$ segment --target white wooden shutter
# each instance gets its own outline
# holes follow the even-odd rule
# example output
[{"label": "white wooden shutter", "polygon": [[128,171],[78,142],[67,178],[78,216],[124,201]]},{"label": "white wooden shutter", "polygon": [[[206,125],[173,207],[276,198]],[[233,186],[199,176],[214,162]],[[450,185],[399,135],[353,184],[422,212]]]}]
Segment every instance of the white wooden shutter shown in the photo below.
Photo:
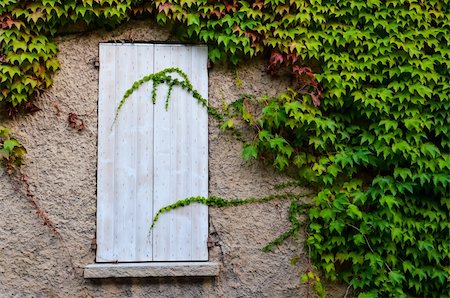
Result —
[{"label": "white wooden shutter", "polygon": [[159,219],[154,229],[149,231],[153,217],[160,208],[186,197],[208,195],[208,127],[206,110],[187,92],[175,86],[166,111],[165,102],[167,86],[158,86],[156,105],[151,102],[151,82],[142,85],[127,101],[119,113],[118,119],[113,125],[116,109],[126,90],[137,80],[148,74],[170,67],[178,67],[188,75],[194,87],[207,99],[207,48],[202,46],[136,44],[100,44],[100,59],[98,130],[97,262],[180,261],[207,261],[208,210],[206,206],[196,204],[164,214]]}]

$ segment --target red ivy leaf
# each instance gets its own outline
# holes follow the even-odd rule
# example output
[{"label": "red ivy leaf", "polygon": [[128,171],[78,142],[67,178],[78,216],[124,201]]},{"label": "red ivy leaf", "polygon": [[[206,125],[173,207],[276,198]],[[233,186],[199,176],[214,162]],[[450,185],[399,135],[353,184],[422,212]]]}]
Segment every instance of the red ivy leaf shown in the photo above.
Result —
[{"label": "red ivy leaf", "polygon": [[319,95],[314,93],[315,92],[312,92],[308,94],[311,96],[311,97],[313,101],[314,106],[316,107],[320,106],[320,99]]},{"label": "red ivy leaf", "polygon": [[210,14],[210,15],[214,15],[213,14],[218,18],[219,18],[223,15],[225,15],[225,11],[222,11],[222,12],[215,9],[211,11]]},{"label": "red ivy leaf", "polygon": [[245,34],[250,40],[251,41],[251,45],[252,47],[256,47],[258,43],[259,37],[260,36],[256,33],[250,31],[246,31]]},{"label": "red ivy leaf", "polygon": [[252,7],[253,9],[258,8],[260,11],[264,6],[264,2],[262,1],[256,1],[256,2],[252,4]]},{"label": "red ivy leaf", "polygon": [[270,56],[268,69],[269,73],[274,74],[282,63],[285,61],[285,57],[281,53],[274,51],[273,51]]},{"label": "red ivy leaf", "polygon": [[271,54],[271,56],[269,62],[271,65],[278,64],[280,64],[285,60],[283,55],[280,53],[273,51]]},{"label": "red ivy leaf", "polygon": [[298,81],[300,85],[300,92],[309,94],[311,96],[314,106],[320,106],[320,101],[322,96],[322,92],[319,84],[314,77],[314,73],[311,68],[303,66],[294,65],[292,70]]},{"label": "red ivy leaf", "polygon": [[321,88],[318,82],[316,81],[313,70],[309,67],[301,65],[301,61],[295,53],[283,54],[276,51],[272,51],[269,61],[268,72],[272,74],[275,74],[281,66],[286,66],[290,68],[292,73],[296,78],[298,83],[298,87],[297,89],[300,94],[308,94],[311,96],[314,106],[319,106],[321,102],[322,94]]},{"label": "red ivy leaf", "polygon": [[238,27],[240,26],[236,24],[233,28],[233,31],[231,32],[236,33],[240,33],[238,34],[239,36],[242,31],[240,27]]},{"label": "red ivy leaf", "polygon": [[172,4],[167,2],[165,3],[160,4],[158,8],[159,12],[164,12],[166,14],[171,10],[172,6]]},{"label": "red ivy leaf", "polygon": [[0,18],[0,28],[3,29],[9,29],[13,27],[14,22],[11,16],[9,15],[4,15],[4,16]]},{"label": "red ivy leaf", "polygon": [[286,58],[294,64],[298,61],[298,56],[294,53],[289,53],[291,54],[287,54]]},{"label": "red ivy leaf", "polygon": [[227,2],[225,2],[225,8],[227,12],[235,12],[237,8],[238,5],[236,1],[232,1],[234,2],[231,4]]},{"label": "red ivy leaf", "polygon": [[311,81],[315,81],[314,74],[311,68],[302,66],[303,67],[297,66],[299,65],[294,65],[292,71],[293,69],[293,73],[299,78],[303,76],[306,76]]}]

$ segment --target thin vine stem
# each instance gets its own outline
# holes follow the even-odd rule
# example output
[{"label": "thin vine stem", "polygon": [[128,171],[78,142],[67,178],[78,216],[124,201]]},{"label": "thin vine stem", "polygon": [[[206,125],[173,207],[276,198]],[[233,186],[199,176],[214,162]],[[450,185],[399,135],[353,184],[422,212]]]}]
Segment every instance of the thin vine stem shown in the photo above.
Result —
[{"label": "thin vine stem", "polygon": [[[367,237],[363,234],[359,228],[351,224],[349,224],[349,226],[355,229],[359,232],[360,232],[363,237],[364,237],[365,241],[368,246],[368,247],[373,254],[375,254],[375,252],[370,244],[370,243]],[[390,273],[392,270],[389,265],[385,262],[383,262],[386,267],[389,271]]]},{"label": "thin vine stem", "polygon": [[274,200],[287,199],[295,200],[291,202],[289,210],[289,220],[291,224],[291,228],[271,241],[261,249],[265,252],[271,252],[277,246],[284,242],[288,238],[296,234],[303,223],[298,220],[297,216],[301,214],[305,214],[307,209],[308,211],[312,204],[298,202],[296,200],[313,195],[312,193],[302,194],[295,194],[288,193],[284,194],[279,194],[261,197],[257,197],[238,199],[227,199],[215,196],[205,197],[200,196],[187,198],[164,207],[158,210],[151,224],[150,231],[154,228],[156,223],[161,215],[162,214],[181,207],[187,206],[193,203],[198,203],[213,207],[227,207],[236,206],[253,203],[262,203]]},{"label": "thin vine stem", "polygon": [[[285,194],[279,194],[260,197],[255,197],[239,199],[226,199],[221,197],[215,196],[205,197],[201,196],[191,197],[178,201],[172,204],[166,206],[158,210],[152,222],[150,229],[153,229],[161,214],[182,207],[187,206],[193,203],[198,203],[206,205],[212,207],[226,207],[237,206],[252,203],[259,203],[266,202],[274,200],[287,199],[296,200],[313,195],[312,193],[302,194],[295,194],[287,193]],[[301,205],[305,207],[310,207],[310,204],[306,204]]]}]

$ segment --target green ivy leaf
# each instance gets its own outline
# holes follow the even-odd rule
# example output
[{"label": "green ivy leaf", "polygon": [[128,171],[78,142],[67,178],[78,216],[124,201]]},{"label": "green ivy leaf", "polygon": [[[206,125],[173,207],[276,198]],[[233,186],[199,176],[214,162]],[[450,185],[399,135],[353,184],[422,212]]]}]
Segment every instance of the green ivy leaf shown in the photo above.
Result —
[{"label": "green ivy leaf", "polygon": [[20,146],[20,144],[17,140],[11,139],[7,140],[5,140],[3,144],[3,147],[6,151],[11,152],[12,152],[15,147]]},{"label": "green ivy leaf", "polygon": [[278,169],[283,170],[288,164],[288,160],[285,156],[281,155],[277,155],[276,160],[275,158],[274,164]]},{"label": "green ivy leaf", "polygon": [[394,171],[394,177],[397,178],[400,176],[404,182],[405,181],[408,180],[408,179],[413,177],[411,170],[407,168],[400,168],[396,167]]},{"label": "green ivy leaf", "polygon": [[356,219],[354,218],[360,219],[364,216],[363,215],[361,211],[360,211],[356,205],[350,204],[349,204],[347,208],[347,213],[350,217]]},{"label": "green ivy leaf", "polygon": [[283,149],[287,143],[285,139],[281,137],[278,137],[271,139],[269,142],[271,148],[276,148]]},{"label": "green ivy leaf", "polygon": [[244,147],[242,155],[243,155],[244,160],[248,160],[252,158],[257,158],[257,154],[258,155],[256,147],[254,145],[246,144],[245,143]]},{"label": "green ivy leaf", "polygon": [[380,199],[380,203],[388,206],[389,210],[392,210],[392,208],[394,205],[398,207],[399,204],[394,196],[384,196]]},{"label": "green ivy leaf", "polygon": [[341,220],[330,221],[330,230],[331,232],[336,231],[340,236],[343,231],[345,227],[345,223]]},{"label": "green ivy leaf", "polygon": [[358,294],[358,298],[377,298],[379,297],[377,291],[375,290],[373,290],[369,292],[365,292]]},{"label": "green ivy leaf", "polygon": [[221,51],[218,49],[216,48],[208,52],[208,57],[213,61],[217,61],[221,59],[222,57]]},{"label": "green ivy leaf", "polygon": [[188,14],[187,17],[187,25],[189,26],[194,25],[199,26],[200,24],[200,19],[198,15],[196,14]]},{"label": "green ivy leaf", "polygon": [[431,157],[436,158],[436,156],[441,154],[440,151],[434,144],[430,143],[426,143],[422,145],[421,144],[420,150],[422,153]]},{"label": "green ivy leaf", "polygon": [[389,273],[389,277],[392,284],[396,285],[402,283],[405,279],[405,277],[400,271],[394,270],[390,272]]}]

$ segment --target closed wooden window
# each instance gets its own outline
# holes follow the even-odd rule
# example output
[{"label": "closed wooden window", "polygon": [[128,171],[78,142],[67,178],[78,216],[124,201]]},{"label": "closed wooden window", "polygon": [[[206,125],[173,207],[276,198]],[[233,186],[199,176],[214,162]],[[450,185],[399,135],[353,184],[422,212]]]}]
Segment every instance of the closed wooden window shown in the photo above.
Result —
[{"label": "closed wooden window", "polygon": [[97,237],[97,262],[193,261],[207,261],[208,210],[206,206],[196,204],[163,214],[151,232],[150,227],[154,216],[160,208],[186,197],[208,195],[208,122],[206,110],[189,94],[176,86],[171,95],[168,109],[164,106],[168,87],[162,85],[158,87],[156,104],[152,104],[151,94],[152,82],[145,83],[128,99],[114,123],[116,109],[126,90],[144,76],[171,67],[178,67],[188,75],[194,87],[206,99],[208,91],[207,72],[207,47],[201,46],[154,44],[125,44],[101,43],[99,50],[100,72],[99,81],[98,134]]}]

